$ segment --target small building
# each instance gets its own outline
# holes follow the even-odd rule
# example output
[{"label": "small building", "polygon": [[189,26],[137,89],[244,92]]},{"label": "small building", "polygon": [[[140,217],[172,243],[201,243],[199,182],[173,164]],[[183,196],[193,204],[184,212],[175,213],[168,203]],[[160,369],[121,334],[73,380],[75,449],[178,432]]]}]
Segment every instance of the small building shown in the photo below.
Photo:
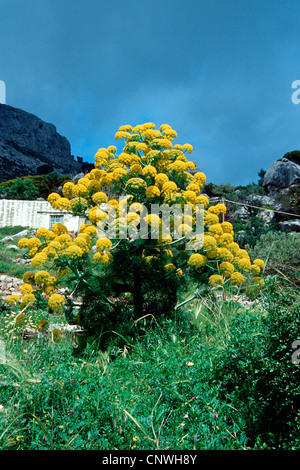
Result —
[{"label": "small building", "polygon": [[48,201],[40,200],[22,200],[0,199],[0,228],[5,227],[21,226],[36,229],[44,227],[50,230],[55,222],[59,222],[66,226],[69,231],[77,232],[81,226],[85,221],[84,217],[75,216],[65,211],[54,210]]}]

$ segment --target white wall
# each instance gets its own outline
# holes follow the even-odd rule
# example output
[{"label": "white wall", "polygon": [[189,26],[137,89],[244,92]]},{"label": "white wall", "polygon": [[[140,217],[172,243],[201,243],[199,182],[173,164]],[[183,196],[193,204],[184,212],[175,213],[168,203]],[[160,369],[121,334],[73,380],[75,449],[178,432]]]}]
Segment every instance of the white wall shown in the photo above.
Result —
[{"label": "white wall", "polygon": [[66,212],[54,210],[47,201],[36,201],[0,199],[0,227],[13,226],[20,226],[29,227],[33,229],[37,229],[43,227],[50,229],[50,215],[63,215],[62,223],[67,227],[69,231],[77,231],[84,221],[82,218],[66,213]]}]

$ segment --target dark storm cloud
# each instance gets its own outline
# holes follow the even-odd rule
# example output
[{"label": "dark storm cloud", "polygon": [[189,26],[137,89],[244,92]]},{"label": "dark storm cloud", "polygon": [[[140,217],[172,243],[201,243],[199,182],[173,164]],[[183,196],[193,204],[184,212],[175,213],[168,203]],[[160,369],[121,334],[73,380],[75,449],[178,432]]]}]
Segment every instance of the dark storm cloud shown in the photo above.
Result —
[{"label": "dark storm cloud", "polygon": [[0,79],[5,80],[7,87],[7,103],[26,110],[57,126],[58,131],[70,140],[73,153],[91,161],[97,148],[114,143],[114,134],[119,126],[126,123],[136,124],[151,120],[158,125],[167,122],[177,130],[179,143],[190,142],[194,147],[194,158],[210,180],[219,183],[246,184],[257,179],[257,173],[288,151],[300,147],[298,135],[300,108],[291,103],[291,82],[300,78],[300,68],[298,58],[299,31],[297,21],[300,10],[299,1],[200,1],[152,0],[145,2],[86,0],[0,0]]}]

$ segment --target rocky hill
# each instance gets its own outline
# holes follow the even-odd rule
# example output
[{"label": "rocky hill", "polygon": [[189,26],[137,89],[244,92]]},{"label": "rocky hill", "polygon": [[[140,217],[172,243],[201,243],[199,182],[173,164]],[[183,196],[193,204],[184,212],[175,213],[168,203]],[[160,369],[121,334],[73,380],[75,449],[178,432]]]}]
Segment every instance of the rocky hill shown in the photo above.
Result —
[{"label": "rocky hill", "polygon": [[82,170],[82,163],[75,160],[71,153],[71,149],[70,144],[67,139],[59,134],[53,124],[45,122],[36,116],[32,114],[17,108],[8,105],[0,104],[0,181],[3,181],[21,176],[34,175],[45,172],[54,171],[60,174],[74,175],[78,173]]}]

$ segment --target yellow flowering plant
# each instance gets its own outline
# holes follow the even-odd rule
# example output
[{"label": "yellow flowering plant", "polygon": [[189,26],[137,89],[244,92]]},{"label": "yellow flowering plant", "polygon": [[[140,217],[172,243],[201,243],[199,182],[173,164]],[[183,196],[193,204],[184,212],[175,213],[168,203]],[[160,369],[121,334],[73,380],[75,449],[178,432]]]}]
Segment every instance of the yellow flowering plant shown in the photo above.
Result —
[{"label": "yellow flowering plant", "polygon": [[[133,127],[129,125],[121,126],[114,136],[119,146],[122,141],[123,147],[118,155],[117,147],[99,148],[95,155],[95,167],[77,182],[65,182],[60,193],[51,193],[47,200],[57,210],[63,210],[86,219],[76,235],[71,235],[63,224],[54,224],[51,230],[40,228],[32,239],[22,238],[19,242],[20,249],[28,250],[33,269],[37,271],[34,287],[48,295],[48,305],[50,309],[66,309],[67,319],[72,319],[72,298],[78,294],[84,297],[83,307],[77,319],[89,330],[94,331],[113,329],[127,319],[135,320],[149,314],[158,315],[172,312],[177,302],[179,290],[190,277],[206,284],[213,289],[225,288],[226,284],[238,289],[254,277],[255,292],[263,285],[262,273],[264,266],[262,259],[251,261],[246,250],[242,250],[234,239],[234,231],[231,223],[224,220],[226,206],[220,203],[212,204],[206,194],[202,194],[207,175],[195,169],[195,163],[189,159],[194,147],[189,144],[173,144],[178,133],[165,123],[158,130],[152,122]],[[24,291],[24,296],[34,296],[35,291]],[[60,290],[63,285],[65,293]]]}]

